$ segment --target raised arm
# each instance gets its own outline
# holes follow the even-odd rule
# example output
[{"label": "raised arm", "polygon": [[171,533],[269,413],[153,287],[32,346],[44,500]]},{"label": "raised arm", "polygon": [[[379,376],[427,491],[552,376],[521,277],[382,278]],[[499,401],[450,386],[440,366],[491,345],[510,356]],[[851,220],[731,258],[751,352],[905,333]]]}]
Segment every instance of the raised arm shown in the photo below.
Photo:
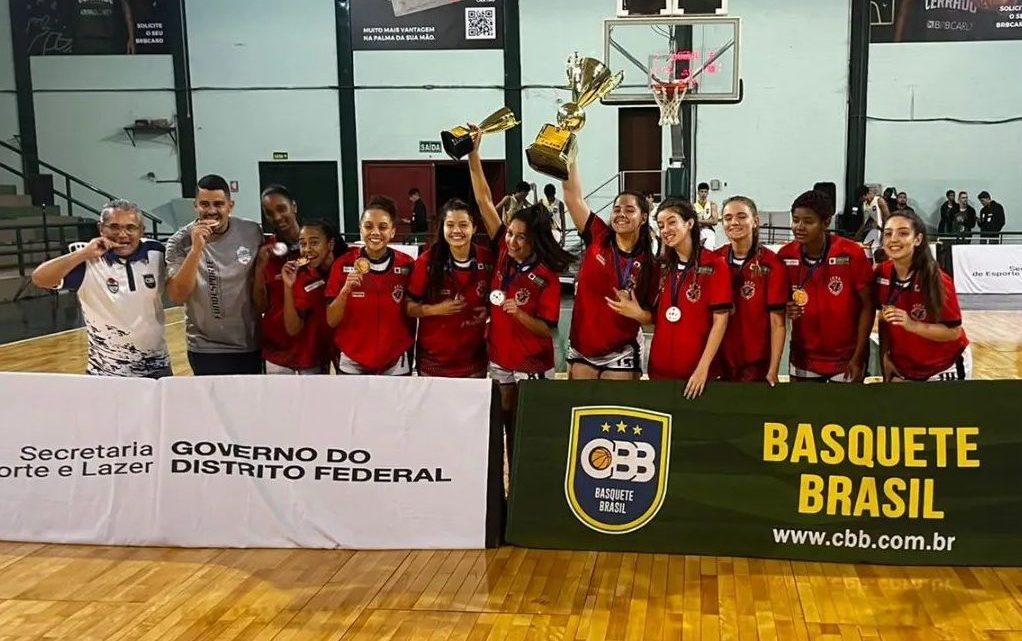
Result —
[{"label": "raised arm", "polygon": [[479,150],[482,134],[477,128],[473,128],[473,149],[469,155],[469,165],[474,197],[481,214],[486,231],[491,240],[495,238],[502,224],[501,219],[493,202],[491,192],[484,173]]},{"label": "raised arm", "polygon": [[115,244],[102,237],[98,237],[91,240],[87,246],[74,252],[49,260],[36,267],[31,276],[32,284],[44,289],[55,289],[71,271],[86,261],[96,259],[104,255]]},{"label": "raised arm", "polygon": [[568,179],[562,182],[562,188],[564,195],[564,202],[577,230],[581,233],[585,228],[591,212],[585,200],[576,162],[569,167]]}]

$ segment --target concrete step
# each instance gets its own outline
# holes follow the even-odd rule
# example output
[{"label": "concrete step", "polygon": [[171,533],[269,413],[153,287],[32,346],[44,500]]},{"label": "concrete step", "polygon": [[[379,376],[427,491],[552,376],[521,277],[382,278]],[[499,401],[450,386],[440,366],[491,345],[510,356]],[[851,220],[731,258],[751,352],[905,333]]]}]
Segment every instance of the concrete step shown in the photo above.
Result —
[{"label": "concrete step", "polygon": [[[14,206],[0,207],[0,220],[23,217],[40,217],[42,214],[42,207],[36,207],[31,205],[25,206]],[[46,213],[48,218],[61,215],[61,207],[55,206],[46,206]]]},{"label": "concrete step", "polygon": [[0,195],[14,195],[18,194],[18,189],[15,185],[0,184]]},{"label": "concrete step", "polygon": [[13,207],[33,207],[31,196],[27,195],[13,194],[0,194],[0,208]]}]

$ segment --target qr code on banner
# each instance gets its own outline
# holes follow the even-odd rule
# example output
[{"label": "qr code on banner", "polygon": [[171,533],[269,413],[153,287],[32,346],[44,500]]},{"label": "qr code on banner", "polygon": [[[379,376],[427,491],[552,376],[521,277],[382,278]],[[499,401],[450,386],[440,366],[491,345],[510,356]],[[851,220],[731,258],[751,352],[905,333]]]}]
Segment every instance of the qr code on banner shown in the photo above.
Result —
[{"label": "qr code on banner", "polygon": [[465,8],[466,39],[470,40],[481,39],[496,39],[496,10],[493,6],[483,8]]}]

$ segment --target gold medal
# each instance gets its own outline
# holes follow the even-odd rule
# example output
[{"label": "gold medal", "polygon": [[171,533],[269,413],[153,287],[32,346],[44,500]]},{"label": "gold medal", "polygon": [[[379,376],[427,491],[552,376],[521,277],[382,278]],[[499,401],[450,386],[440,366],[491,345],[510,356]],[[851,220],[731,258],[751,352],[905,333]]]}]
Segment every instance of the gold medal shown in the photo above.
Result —
[{"label": "gold medal", "polygon": [[807,305],[809,301],[809,296],[808,292],[804,289],[799,287],[794,289],[792,293],[792,300],[798,307],[803,307]]},{"label": "gold medal", "polygon": [[356,270],[361,274],[367,274],[371,269],[371,263],[368,259],[364,257],[360,257],[355,261],[354,265]]},{"label": "gold medal", "polygon": [[310,259],[303,256],[295,261],[295,266],[298,268],[304,267],[310,263]]}]

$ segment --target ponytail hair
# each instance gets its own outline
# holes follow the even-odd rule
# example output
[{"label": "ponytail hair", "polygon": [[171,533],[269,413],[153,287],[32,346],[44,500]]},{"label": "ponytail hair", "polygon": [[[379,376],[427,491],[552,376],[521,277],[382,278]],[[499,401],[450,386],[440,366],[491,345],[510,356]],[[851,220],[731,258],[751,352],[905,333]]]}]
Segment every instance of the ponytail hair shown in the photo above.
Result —
[{"label": "ponytail hair", "polygon": [[[448,266],[453,257],[448,243],[445,237],[444,230],[446,217],[453,212],[467,212],[472,220],[473,228],[477,228],[476,221],[467,203],[456,197],[445,202],[441,208],[440,212],[436,237],[429,250],[429,258],[427,266],[427,288],[425,294],[427,300],[432,301],[440,300],[445,281],[445,277]],[[474,231],[468,235],[471,242]]]},{"label": "ponytail hair", "polygon": [[317,229],[330,241],[334,242],[333,254],[334,258],[338,257],[347,252],[347,244],[342,235],[338,232],[334,226],[327,221],[322,219],[315,219],[302,223],[300,227]]},{"label": "ponytail hair", "polygon": [[898,217],[904,218],[910,221],[915,235],[921,237],[921,243],[913,249],[910,270],[914,274],[923,296],[929,317],[937,322],[941,322],[940,314],[943,309],[947,294],[940,269],[930,250],[926,226],[922,220],[917,214],[904,210],[892,211],[886,222]]},{"label": "ponytail hair", "polygon": [[[619,193],[615,199],[615,203],[623,197],[633,197],[644,218],[639,226],[639,233],[636,258],[646,254],[651,264],[645,269],[640,270],[635,288],[635,300],[644,301],[649,300],[649,296],[653,274],[652,264],[656,259],[651,230],[649,225],[650,207],[649,201],[643,192],[632,190],[626,190]],[[606,236],[604,243],[608,248],[615,240],[616,234],[611,233]]]},{"label": "ponytail hair", "polygon": [[553,234],[550,215],[545,206],[539,203],[517,211],[512,216],[510,222],[518,220],[525,224],[528,237],[539,260],[554,272],[562,274],[575,259],[573,255],[563,248],[555,238]]},{"label": "ponytail hair", "polygon": [[[675,198],[669,198],[660,203],[657,214],[664,211],[672,211],[679,215],[684,221],[693,223],[690,232],[690,236],[692,247],[691,261],[698,263],[702,250],[698,217],[692,205],[687,201]],[[661,247],[661,262],[670,267],[678,267],[680,260],[676,252],[662,242]]]}]

